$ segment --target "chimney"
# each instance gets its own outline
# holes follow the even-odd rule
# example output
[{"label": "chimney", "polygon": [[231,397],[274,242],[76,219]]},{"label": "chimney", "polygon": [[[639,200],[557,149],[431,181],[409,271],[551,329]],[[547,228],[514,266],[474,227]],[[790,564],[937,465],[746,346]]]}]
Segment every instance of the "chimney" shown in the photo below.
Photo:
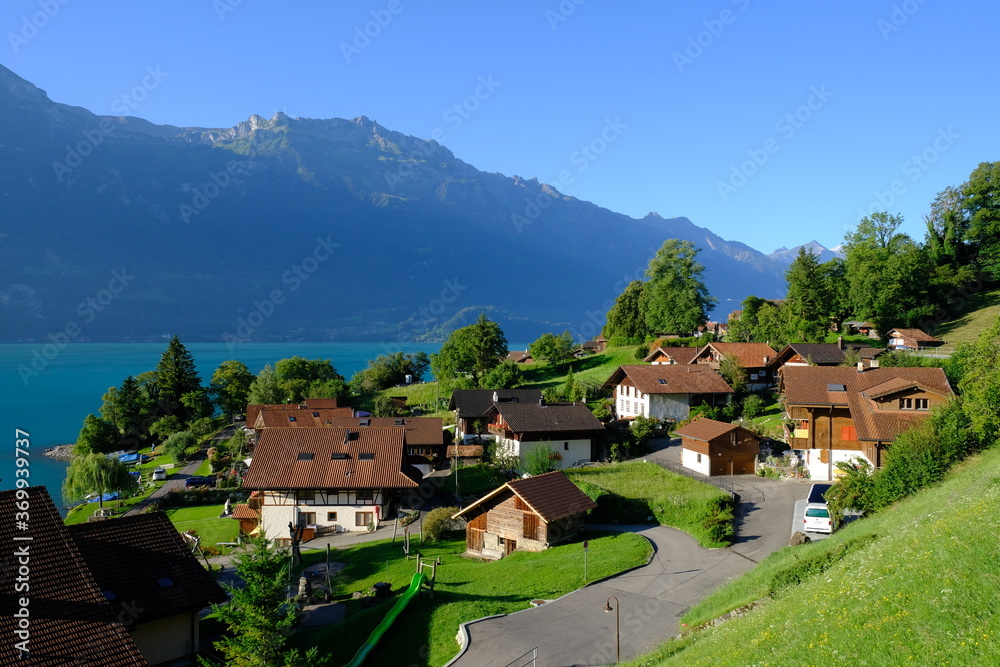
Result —
[{"label": "chimney", "polygon": [[842,336],[838,336],[837,343],[838,349],[843,350],[844,348],[844,343],[843,338]]},{"label": "chimney", "polygon": [[498,392],[494,391],[493,394],[493,402],[495,403],[499,402],[499,399]]},{"label": "chimney", "polygon": [[857,363],[857,370],[860,374],[861,373],[865,371],[864,362],[860,360]]},{"label": "chimney", "polygon": [[869,368],[875,369],[880,367],[880,365],[878,359],[872,359],[869,363]]}]

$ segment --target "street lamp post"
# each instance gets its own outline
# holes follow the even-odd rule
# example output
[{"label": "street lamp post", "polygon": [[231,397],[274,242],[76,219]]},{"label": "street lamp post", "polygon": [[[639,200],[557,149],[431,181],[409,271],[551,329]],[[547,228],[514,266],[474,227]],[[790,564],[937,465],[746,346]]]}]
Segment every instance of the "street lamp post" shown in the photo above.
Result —
[{"label": "street lamp post", "polygon": [[[615,633],[616,635],[616,664],[620,663],[620,623],[620,602],[616,596],[613,595],[608,597],[606,604],[603,610],[607,612],[615,611],[616,617]],[[610,604],[611,599],[615,600],[616,605],[613,608]]]}]

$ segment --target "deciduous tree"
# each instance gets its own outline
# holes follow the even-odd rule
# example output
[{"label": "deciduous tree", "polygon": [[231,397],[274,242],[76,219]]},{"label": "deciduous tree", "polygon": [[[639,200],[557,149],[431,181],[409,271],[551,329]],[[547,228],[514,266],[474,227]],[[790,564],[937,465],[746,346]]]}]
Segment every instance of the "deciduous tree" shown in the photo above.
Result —
[{"label": "deciduous tree", "polygon": [[699,251],[691,242],[669,238],[650,262],[646,272],[647,281],[640,298],[640,307],[645,319],[646,330],[668,333],[690,333],[704,323],[717,300],[710,296],[702,277],[704,267],[695,260]]},{"label": "deciduous tree", "polygon": [[137,481],[129,473],[128,467],[114,458],[109,458],[104,453],[91,453],[75,456],[67,471],[63,484],[63,495],[68,502],[77,502],[90,493],[98,493],[101,497],[100,503],[103,508],[103,494],[111,492],[119,492],[124,495],[129,495],[137,489]]},{"label": "deciduous tree", "polygon": [[449,381],[467,374],[475,387],[481,387],[483,379],[488,372],[500,364],[508,353],[507,340],[498,324],[489,320],[482,312],[475,324],[454,331],[438,353],[431,356],[431,363],[435,376],[440,380]]},{"label": "deciduous tree", "polygon": [[245,412],[248,401],[249,392],[255,378],[245,363],[235,360],[227,360],[222,362],[213,374],[209,390],[212,398],[218,408],[224,415],[231,416]]},{"label": "deciduous tree", "polygon": [[574,345],[572,336],[568,330],[560,334],[544,333],[529,346],[528,353],[536,360],[544,360],[551,364],[558,364],[572,359]]}]

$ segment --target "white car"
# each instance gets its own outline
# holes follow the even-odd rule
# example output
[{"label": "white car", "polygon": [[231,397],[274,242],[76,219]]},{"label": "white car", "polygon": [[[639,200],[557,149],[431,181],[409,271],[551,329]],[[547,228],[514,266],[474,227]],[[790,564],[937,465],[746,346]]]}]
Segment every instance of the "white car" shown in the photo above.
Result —
[{"label": "white car", "polygon": [[158,468],[153,470],[152,477],[152,481],[162,481],[166,480],[167,474],[165,469],[161,468]]}]

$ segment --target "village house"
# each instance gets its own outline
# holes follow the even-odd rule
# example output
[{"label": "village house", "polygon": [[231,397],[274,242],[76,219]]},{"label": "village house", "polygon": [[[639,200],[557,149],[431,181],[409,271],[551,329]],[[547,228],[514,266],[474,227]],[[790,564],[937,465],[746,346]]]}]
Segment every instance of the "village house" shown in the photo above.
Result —
[{"label": "village house", "polygon": [[756,434],[738,425],[702,418],[693,421],[676,430],[675,435],[682,438],[682,449],[681,462],[684,467],[708,476],[755,474],[760,445],[760,439]]},{"label": "village house", "polygon": [[728,402],[733,390],[714,370],[706,366],[686,365],[637,365],[621,365],[601,387],[613,390],[613,407],[618,418],[629,419],[639,416],[651,417],[664,421],[681,421],[688,417],[691,407],[705,403],[713,406]]},{"label": "village house", "polygon": [[854,355],[868,367],[877,367],[878,363],[874,360],[886,349],[857,343],[843,341],[842,336],[837,343],[791,343],[782,348],[768,364],[768,368],[771,377],[776,377],[781,368],[785,366],[839,366]]},{"label": "village house", "polygon": [[659,346],[643,359],[643,363],[650,363],[656,365],[681,365],[691,363],[702,348],[700,347],[665,347]]},{"label": "village house", "polygon": [[779,390],[783,396],[787,417],[793,425],[787,428],[787,442],[792,449],[799,451],[812,479],[830,480],[836,476],[836,463],[862,456],[877,468],[883,465],[885,450],[899,434],[926,419],[932,408],[947,401],[953,390],[941,368],[866,368],[860,363],[858,367],[786,366],[780,374]]},{"label": "village house", "polygon": [[537,446],[550,446],[560,457],[557,467],[564,468],[599,459],[606,429],[584,403],[548,403],[541,400],[535,403],[505,402],[495,403],[488,415],[488,431],[497,437],[498,447],[509,455],[519,457],[522,461],[529,450]]},{"label": "village house", "polygon": [[420,473],[404,460],[404,427],[397,427],[319,428],[270,428],[262,431],[243,485],[245,489],[258,491],[259,507],[249,506],[260,511],[260,528],[271,540],[290,541],[288,523],[303,529],[302,540],[311,539],[317,535],[337,532],[364,531],[395,514],[403,492],[419,487]]},{"label": "village house", "polygon": [[526,350],[524,351],[509,351],[505,359],[520,364],[530,364],[534,363],[533,356]]},{"label": "village house", "polygon": [[707,344],[700,350],[691,363],[701,365],[706,365],[718,371],[724,356],[731,356],[747,371],[747,386],[749,390],[755,391],[773,386],[775,379],[768,366],[769,362],[776,356],[776,352],[768,345],[764,343],[734,343],[712,342]]},{"label": "village house", "polygon": [[70,535],[103,595],[122,622],[142,654],[151,665],[166,665],[193,656],[199,649],[199,613],[211,604],[220,604],[228,601],[228,596],[199,562],[167,516],[162,511],[68,526]]},{"label": "village house", "polygon": [[[353,417],[355,413],[352,407],[338,405],[338,399],[320,399],[310,398],[303,403],[275,404],[248,404],[247,409],[244,430],[251,442],[255,441],[258,429],[276,426],[282,419],[292,425],[300,420],[313,426],[320,425],[315,423],[318,419],[338,417]],[[292,412],[296,414],[281,416],[272,414],[278,412]]]},{"label": "village house", "polygon": [[945,341],[939,339],[929,335],[919,329],[909,329],[897,328],[890,331],[887,347],[892,350],[905,350],[916,351],[934,348],[945,344]]},{"label": "village house", "polygon": [[487,421],[487,416],[495,403],[503,403],[514,402],[537,403],[542,397],[540,389],[515,389],[495,390],[477,389],[465,390],[457,389],[452,392],[448,409],[454,411],[456,416],[456,430],[455,439],[458,443],[467,435],[479,435],[475,427],[478,423],[484,434]]},{"label": "village house", "polygon": [[[114,667],[141,667],[149,664],[126,629],[129,619],[109,603],[71,537],[45,487],[37,486],[0,492],[0,516],[8,518],[0,524],[0,541],[5,547],[0,555],[0,568],[5,574],[0,580],[0,586],[5,612],[0,618],[0,631],[5,639],[0,643],[0,664],[54,667],[75,664]],[[17,589],[17,572],[25,563],[20,561],[20,549],[28,556],[30,572],[30,592]],[[14,520],[17,512],[30,511],[29,529],[19,529]],[[27,607],[20,607],[21,597],[30,599]],[[23,618],[29,619],[27,629],[19,622]]]},{"label": "village house", "polygon": [[508,482],[456,514],[452,518],[467,520],[467,553],[489,559],[499,559],[517,550],[528,551],[542,551],[555,544],[568,540],[579,532],[583,525],[586,512],[597,507],[596,503],[571,482],[563,473],[558,471]]},{"label": "village house", "polygon": [[445,460],[445,438],[442,418],[426,417],[355,417],[353,418],[335,418],[324,421],[323,427],[349,428],[377,428],[402,427],[404,434],[404,449],[406,456],[406,462],[425,475],[439,468]]}]

